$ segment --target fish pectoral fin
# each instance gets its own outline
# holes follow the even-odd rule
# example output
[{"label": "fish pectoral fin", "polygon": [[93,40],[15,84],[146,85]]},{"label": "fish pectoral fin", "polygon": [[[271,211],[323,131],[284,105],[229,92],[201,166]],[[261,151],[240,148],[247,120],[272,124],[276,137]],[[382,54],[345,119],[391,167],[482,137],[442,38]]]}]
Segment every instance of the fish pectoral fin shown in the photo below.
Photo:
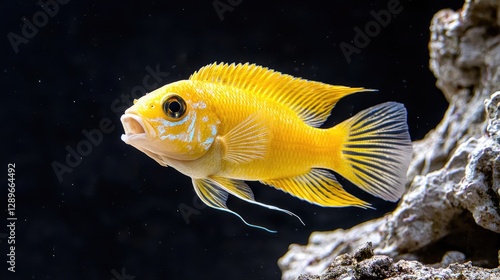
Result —
[{"label": "fish pectoral fin", "polygon": [[237,213],[227,208],[226,202],[228,198],[228,191],[222,188],[219,183],[209,178],[204,178],[202,179],[192,179],[193,185],[196,193],[202,202],[208,206],[212,208],[228,212],[238,217],[247,225],[251,227],[262,229],[272,233],[276,233],[276,231],[270,230],[264,227],[251,224],[247,222]]},{"label": "fish pectoral fin", "polygon": [[261,159],[265,157],[270,139],[270,132],[267,126],[260,120],[256,114],[250,116],[232,129],[225,135],[218,138],[222,143],[225,150],[223,157],[225,160],[237,163],[245,163],[257,159]]},{"label": "fish pectoral fin", "polygon": [[223,177],[217,177],[213,176],[212,179],[218,186],[233,195],[247,202],[254,204],[273,210],[279,211],[295,217],[303,224],[304,224],[300,217],[292,212],[278,207],[258,202],[254,198],[253,193],[249,186],[244,182],[240,180],[231,179]]},{"label": "fish pectoral fin", "polygon": [[346,192],[336,179],[335,176],[326,170],[314,168],[307,173],[295,177],[278,179],[261,181],[263,183],[274,187],[290,194],[296,197],[321,206],[330,207],[359,206],[357,207],[370,208],[370,204],[361,200]]}]

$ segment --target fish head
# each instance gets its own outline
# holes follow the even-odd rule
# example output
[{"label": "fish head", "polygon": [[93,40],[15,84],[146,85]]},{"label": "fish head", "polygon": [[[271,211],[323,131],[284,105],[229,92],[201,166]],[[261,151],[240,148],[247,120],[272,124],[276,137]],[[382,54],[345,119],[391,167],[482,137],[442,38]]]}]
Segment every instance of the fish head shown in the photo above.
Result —
[{"label": "fish head", "polygon": [[195,160],[204,155],[211,147],[217,135],[220,122],[213,110],[187,81],[180,81],[160,88],[134,101],[134,105],[127,109],[121,117],[121,121],[125,132],[121,138],[124,142],[133,146],[154,159],[161,164],[166,165],[169,160]]}]

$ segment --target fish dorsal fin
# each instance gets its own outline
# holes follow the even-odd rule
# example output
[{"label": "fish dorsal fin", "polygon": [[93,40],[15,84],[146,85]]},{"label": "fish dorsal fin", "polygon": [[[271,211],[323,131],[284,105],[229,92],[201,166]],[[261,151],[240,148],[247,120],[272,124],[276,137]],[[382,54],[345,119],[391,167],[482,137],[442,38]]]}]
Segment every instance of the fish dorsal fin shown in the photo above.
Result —
[{"label": "fish dorsal fin", "polygon": [[266,155],[270,138],[268,127],[255,115],[251,115],[233,128],[225,135],[221,136],[219,139],[222,143],[225,149],[223,159],[236,163],[242,163],[251,161],[257,159],[262,159]]},{"label": "fish dorsal fin", "polygon": [[334,175],[325,170],[313,168],[307,173],[296,177],[262,181],[261,182],[286,192],[296,197],[321,206],[330,207],[358,206],[364,208],[370,207],[369,204],[353,196],[345,191],[336,179]]},{"label": "fish dorsal fin", "polygon": [[248,63],[242,64],[213,63],[202,68],[190,76],[189,80],[196,81],[201,81],[214,83],[234,87],[260,96],[264,99],[273,100],[290,108],[305,122],[314,127],[318,127],[322,125],[339,99],[345,96],[356,92],[367,91],[372,91],[362,88],[352,88],[344,86],[336,86],[294,77],[290,75],[280,73],[267,68]]}]

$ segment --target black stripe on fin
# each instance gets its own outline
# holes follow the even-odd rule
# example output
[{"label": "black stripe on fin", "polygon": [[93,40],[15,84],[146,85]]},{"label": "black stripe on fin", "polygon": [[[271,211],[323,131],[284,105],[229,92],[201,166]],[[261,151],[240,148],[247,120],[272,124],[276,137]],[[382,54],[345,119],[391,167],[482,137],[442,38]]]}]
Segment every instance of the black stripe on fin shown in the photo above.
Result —
[{"label": "black stripe on fin", "polygon": [[371,194],[386,200],[395,201],[401,197],[405,190],[406,174],[412,155],[412,147],[407,125],[407,116],[405,107],[401,103],[387,102],[362,111],[350,119],[341,124],[348,132],[342,150],[343,159],[345,164],[338,172],[359,187]]}]

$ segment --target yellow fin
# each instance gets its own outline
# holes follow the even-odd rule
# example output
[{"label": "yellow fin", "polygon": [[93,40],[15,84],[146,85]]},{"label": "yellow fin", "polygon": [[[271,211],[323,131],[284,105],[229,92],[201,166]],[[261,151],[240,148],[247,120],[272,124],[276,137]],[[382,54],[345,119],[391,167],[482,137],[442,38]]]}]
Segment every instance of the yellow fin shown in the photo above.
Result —
[{"label": "yellow fin", "polygon": [[220,188],[223,189],[231,194],[236,196],[241,199],[246,200],[254,200],[254,196],[252,191],[248,185],[244,182],[240,180],[231,179],[223,177],[211,176],[210,180]]},{"label": "yellow fin", "polygon": [[307,173],[296,177],[272,180],[260,181],[263,183],[284,191],[296,197],[321,206],[332,207],[355,206],[366,208],[371,205],[353,196],[345,191],[336,179],[334,175],[325,170],[313,168]]},{"label": "yellow fin", "polygon": [[280,211],[295,217],[303,224],[304,224],[300,217],[290,211],[274,206],[262,203],[255,201],[253,193],[249,186],[247,184],[240,180],[231,179],[223,177],[218,177],[212,176],[211,179],[222,189],[237,197],[250,203],[254,204],[273,210]]},{"label": "yellow fin", "polygon": [[251,115],[246,119],[228,132],[226,135],[219,137],[219,139],[222,143],[225,149],[223,159],[237,163],[242,163],[264,158],[266,154],[270,138],[268,129],[263,122],[259,121],[256,115]]},{"label": "yellow fin", "polygon": [[248,63],[242,64],[213,63],[202,68],[198,71],[191,75],[189,79],[195,81],[204,81],[238,88],[253,94],[259,95],[264,99],[270,99],[289,107],[305,122],[313,127],[317,127],[321,126],[330,114],[337,101],[347,95],[357,92],[373,90],[361,88],[352,88],[344,86],[336,86],[294,77],[271,70],[267,68]]},{"label": "yellow fin", "polygon": [[192,179],[192,181],[195,191],[198,196],[206,205],[216,209],[221,209],[219,210],[227,209],[226,203],[228,196],[227,192],[217,187],[212,185],[211,181],[208,179]]},{"label": "yellow fin", "polygon": [[196,193],[202,202],[204,202],[207,206],[233,214],[238,217],[247,225],[251,227],[259,228],[272,233],[276,232],[263,227],[251,224],[245,221],[240,215],[233,211],[227,208],[226,202],[228,198],[228,192],[220,187],[220,185],[214,181],[208,178],[204,179],[194,179],[193,177],[192,182]]},{"label": "yellow fin", "polygon": [[[387,102],[362,111],[353,117],[331,129],[341,131],[345,138],[342,148],[342,164],[335,171],[361,188],[371,194],[386,200],[395,201],[401,197],[405,190],[406,174],[412,155],[412,147],[406,120],[406,111],[403,105],[395,102]],[[337,131],[336,137],[340,137]]]}]

